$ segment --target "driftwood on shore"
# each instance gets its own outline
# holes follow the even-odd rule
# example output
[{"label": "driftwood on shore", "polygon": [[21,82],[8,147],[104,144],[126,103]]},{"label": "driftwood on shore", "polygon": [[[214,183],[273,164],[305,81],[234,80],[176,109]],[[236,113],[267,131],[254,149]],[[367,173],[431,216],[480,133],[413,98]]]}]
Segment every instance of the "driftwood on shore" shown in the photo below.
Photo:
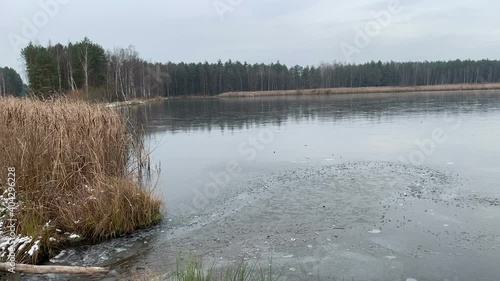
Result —
[{"label": "driftwood on shore", "polygon": [[[109,269],[101,267],[90,267],[68,266],[44,266],[21,264],[16,264],[14,271],[19,273],[36,274],[80,274],[84,275],[101,274],[105,274],[109,273]],[[9,263],[0,263],[0,272],[8,272],[11,267]]]}]

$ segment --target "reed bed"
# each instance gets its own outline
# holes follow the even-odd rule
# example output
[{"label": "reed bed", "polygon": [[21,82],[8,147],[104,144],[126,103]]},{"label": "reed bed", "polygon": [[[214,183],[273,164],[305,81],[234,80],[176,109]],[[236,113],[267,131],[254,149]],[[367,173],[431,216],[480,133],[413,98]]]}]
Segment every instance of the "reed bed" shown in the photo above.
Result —
[{"label": "reed bed", "polygon": [[424,86],[404,87],[389,86],[377,87],[363,87],[341,88],[308,89],[298,90],[288,90],[266,91],[244,92],[229,92],[220,94],[219,97],[249,97],[295,95],[317,95],[352,94],[384,93],[418,92],[445,91],[483,90],[500,90],[500,83],[487,83],[485,84],[457,84],[435,85]]},{"label": "reed bed", "polygon": [[[140,138],[127,132],[126,123],[122,116],[110,109],[80,101],[65,99],[46,100],[3,98],[0,102],[0,183],[0,193],[5,198],[7,167],[15,167],[16,185],[16,200],[19,206],[15,213],[17,226],[15,239],[7,237],[5,229],[0,238],[0,247],[3,255],[9,246],[13,246],[16,251],[16,263],[37,263],[51,257],[54,251],[80,240],[91,243],[95,243],[129,233],[136,229],[146,227],[156,223],[161,219],[161,201],[154,195],[152,190],[141,185],[138,176],[147,164],[148,153]],[[0,216],[6,218],[6,209],[0,208]],[[6,258],[0,254],[0,259]]]}]

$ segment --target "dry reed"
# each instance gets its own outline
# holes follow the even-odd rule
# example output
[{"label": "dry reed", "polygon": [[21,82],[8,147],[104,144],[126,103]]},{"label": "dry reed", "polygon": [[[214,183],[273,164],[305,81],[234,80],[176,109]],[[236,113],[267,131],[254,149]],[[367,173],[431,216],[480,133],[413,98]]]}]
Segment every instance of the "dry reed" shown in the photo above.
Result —
[{"label": "dry reed", "polygon": [[78,234],[82,239],[93,243],[129,233],[135,229],[152,225],[161,219],[161,202],[152,192],[139,184],[137,169],[145,164],[141,160],[148,156],[144,145],[126,131],[125,121],[119,114],[110,109],[80,101],[72,101],[65,99],[42,101],[29,99],[0,98],[0,181],[5,183],[7,175],[7,167],[15,167],[17,181],[16,190],[19,207],[16,216],[19,235],[33,237],[33,242],[39,240],[38,251],[34,254],[27,254],[32,245],[17,250],[16,262],[36,263],[53,255],[53,249],[62,247],[71,240],[68,234]]}]

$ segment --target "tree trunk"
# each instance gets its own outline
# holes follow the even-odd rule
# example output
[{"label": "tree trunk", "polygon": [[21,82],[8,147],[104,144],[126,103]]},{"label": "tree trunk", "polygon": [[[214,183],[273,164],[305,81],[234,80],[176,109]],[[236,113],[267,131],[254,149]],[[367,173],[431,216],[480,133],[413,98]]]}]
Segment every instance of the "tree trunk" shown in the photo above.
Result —
[{"label": "tree trunk", "polygon": [[88,96],[88,82],[89,78],[88,67],[88,45],[86,44],[85,43],[84,50],[80,50],[80,62],[82,66],[84,74],[84,91]]},{"label": "tree trunk", "polygon": [[56,49],[57,68],[58,73],[59,91],[60,93],[62,90],[62,81],[61,66],[61,62],[59,50],[60,49]]},{"label": "tree trunk", "polygon": [[5,97],[6,95],[6,88],[5,84],[4,75],[2,71],[0,71],[0,77],[2,84],[1,82],[0,93],[0,97]]}]

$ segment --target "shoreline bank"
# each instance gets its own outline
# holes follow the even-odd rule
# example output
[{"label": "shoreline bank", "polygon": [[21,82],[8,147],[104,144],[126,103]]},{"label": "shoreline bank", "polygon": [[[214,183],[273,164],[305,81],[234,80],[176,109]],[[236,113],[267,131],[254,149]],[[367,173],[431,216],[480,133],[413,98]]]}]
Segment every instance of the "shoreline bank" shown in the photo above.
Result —
[{"label": "shoreline bank", "polygon": [[163,101],[167,99],[166,97],[155,97],[157,98],[147,99],[136,99],[124,101],[104,103],[104,107],[109,108],[114,108],[128,106],[138,105],[155,102]]},{"label": "shoreline bank", "polygon": [[194,96],[186,96],[164,97],[158,97],[150,99],[136,99],[125,101],[104,103],[104,107],[109,108],[115,108],[129,106],[140,105],[144,104],[164,101],[169,100],[173,100],[194,99],[205,99],[218,98],[218,96],[205,96],[198,95]]},{"label": "shoreline bank", "polygon": [[217,96],[222,98],[229,97],[249,97],[272,96],[303,95],[329,95],[352,94],[386,93],[426,92],[453,91],[495,90],[500,90],[500,83],[489,83],[487,84],[463,84],[441,85],[422,86],[404,87],[394,87],[390,86],[376,87],[365,87],[343,88],[306,89],[298,90],[287,90],[265,91],[243,92],[229,92],[223,93]]}]

